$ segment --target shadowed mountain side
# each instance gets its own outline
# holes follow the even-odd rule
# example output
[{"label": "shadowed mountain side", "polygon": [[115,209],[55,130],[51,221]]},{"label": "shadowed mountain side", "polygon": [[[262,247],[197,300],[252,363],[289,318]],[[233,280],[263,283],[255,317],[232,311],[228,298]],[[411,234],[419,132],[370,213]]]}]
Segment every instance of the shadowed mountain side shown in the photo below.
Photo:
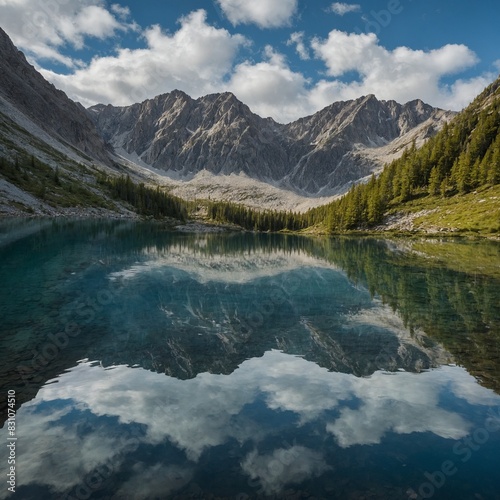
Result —
[{"label": "shadowed mountain side", "polygon": [[280,124],[270,118],[264,119],[253,113],[231,93],[207,95],[196,100],[177,90],[131,106],[121,107],[97,105],[89,109],[103,138],[115,147],[116,152],[143,165],[147,165],[185,179],[190,179],[201,171],[225,175],[243,173],[254,179],[264,181],[307,195],[330,195],[342,192],[352,183],[360,180],[381,167],[384,162],[400,155],[405,147],[414,140],[419,144],[426,138],[433,135],[454,114],[433,108],[418,100],[401,105],[393,101],[379,101],[372,95],[351,101],[335,103],[313,115],[286,125]]},{"label": "shadowed mountain side", "polygon": [[6,33],[0,27],[0,98],[4,98],[18,111],[55,139],[73,147],[91,158],[110,164],[109,156],[110,150],[99,136],[84,107],[68,98],[66,94],[45,80],[41,74],[32,66],[28,63],[23,53],[18,51]]}]

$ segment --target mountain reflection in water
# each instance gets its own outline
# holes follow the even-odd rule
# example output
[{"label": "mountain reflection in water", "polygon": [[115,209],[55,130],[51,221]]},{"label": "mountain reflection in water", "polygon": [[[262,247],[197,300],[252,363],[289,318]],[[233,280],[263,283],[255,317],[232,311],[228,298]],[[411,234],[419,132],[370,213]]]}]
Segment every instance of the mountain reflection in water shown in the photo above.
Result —
[{"label": "mountain reflection in water", "polygon": [[[192,235],[171,233],[154,224],[122,222],[31,222],[3,223],[0,233],[3,326],[1,358],[2,390],[16,389],[18,404],[18,498],[188,498],[411,498],[428,492],[428,475],[450,458],[461,472],[446,478],[445,486],[430,485],[449,497],[496,498],[499,434],[492,431],[464,463],[466,438],[486,425],[500,422],[499,401],[500,374],[499,337],[500,255],[498,243],[417,241],[403,244],[370,239],[313,239],[287,235],[225,234]],[[462,259],[471,252],[477,264]]]}]

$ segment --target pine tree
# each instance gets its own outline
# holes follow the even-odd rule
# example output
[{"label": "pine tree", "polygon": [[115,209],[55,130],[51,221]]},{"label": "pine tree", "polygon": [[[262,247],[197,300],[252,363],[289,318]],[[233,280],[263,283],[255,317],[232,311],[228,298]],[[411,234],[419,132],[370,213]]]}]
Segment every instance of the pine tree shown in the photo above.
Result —
[{"label": "pine tree", "polygon": [[384,210],[385,208],[378,188],[376,185],[370,190],[367,205],[367,221],[369,225],[374,225],[380,222],[383,216]]},{"label": "pine tree", "polygon": [[432,168],[431,173],[429,179],[428,191],[430,195],[435,196],[439,194],[440,192],[441,182],[441,178],[437,167],[436,166]]},{"label": "pine tree", "polygon": [[452,172],[458,191],[463,194],[469,192],[471,185],[471,172],[472,168],[471,161],[471,156],[468,150],[464,153],[462,153],[453,167],[454,171]]},{"label": "pine tree", "polygon": [[56,185],[60,185],[59,168],[57,165],[54,171],[54,179],[53,177],[54,182]]},{"label": "pine tree", "polygon": [[450,182],[449,183],[449,178],[447,175],[442,181],[440,185],[440,193],[442,197],[446,197],[449,188]]},{"label": "pine tree", "polygon": [[402,202],[406,201],[411,197],[412,191],[412,185],[410,177],[410,175],[407,169],[405,169],[404,171],[403,169],[400,185],[400,197]]},{"label": "pine tree", "polygon": [[493,146],[493,150],[490,167],[488,168],[487,181],[490,184],[500,184],[500,133],[497,137]]},{"label": "pine tree", "polygon": [[488,183],[488,178],[489,170],[493,162],[493,155],[494,147],[490,145],[490,147],[480,163],[479,172],[479,184],[482,185]]},{"label": "pine tree", "polygon": [[480,168],[481,162],[479,156],[475,161],[471,168],[470,174],[469,177],[469,185],[470,189],[477,188],[480,184]]}]

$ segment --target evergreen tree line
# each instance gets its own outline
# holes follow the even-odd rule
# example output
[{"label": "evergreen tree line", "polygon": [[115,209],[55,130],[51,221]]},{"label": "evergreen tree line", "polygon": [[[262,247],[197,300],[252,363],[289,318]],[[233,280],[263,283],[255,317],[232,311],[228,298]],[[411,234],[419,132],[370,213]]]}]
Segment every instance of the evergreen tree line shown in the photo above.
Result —
[{"label": "evergreen tree line", "polygon": [[270,210],[258,211],[239,204],[227,202],[211,202],[207,203],[207,214],[210,219],[218,222],[235,224],[248,230],[263,231],[270,231],[274,232],[286,230],[297,231],[307,227],[307,223],[302,214],[295,213],[290,211],[286,212],[284,211]]},{"label": "evergreen tree line", "polygon": [[171,195],[161,190],[159,186],[155,188],[149,187],[143,183],[137,184],[132,181],[129,175],[125,176],[115,177],[102,176],[98,180],[99,183],[107,187],[114,198],[125,201],[135,207],[139,214],[156,218],[169,217],[185,221],[187,217],[187,203],[181,199]]},{"label": "evergreen tree line", "polygon": [[[372,176],[368,183],[355,185],[343,198],[323,207],[312,210],[308,217],[313,219],[314,224],[325,221],[330,231],[335,231],[369,227],[380,223],[387,209],[416,197],[428,195],[445,197],[457,194],[465,194],[482,186],[500,184],[500,81],[497,81],[478,97],[467,109],[462,112],[450,123],[445,124],[442,130],[417,150],[414,143],[400,158],[387,165],[379,177]],[[484,106],[488,98],[490,102]]]},{"label": "evergreen tree line", "polygon": [[[438,133],[417,150],[415,143],[403,152],[402,156],[385,167],[379,177],[372,176],[367,183],[354,185],[344,197],[329,204],[309,210],[304,214],[288,211],[266,210],[262,211],[251,209],[235,203],[225,202],[207,202],[208,217],[214,221],[236,224],[248,230],[265,231],[297,231],[316,225],[325,226],[331,232],[368,228],[381,222],[387,210],[418,196],[440,196],[444,197],[467,193],[483,186],[500,184],[500,79],[489,87],[465,110],[458,115]],[[97,182],[107,187],[113,197],[130,203],[142,215],[158,218],[171,217],[182,220],[186,220],[190,204],[161,190],[132,182],[129,176],[113,177],[102,175]],[[0,157],[0,173],[27,191],[33,181],[27,171],[41,173],[42,165],[35,165],[34,157],[21,161],[16,157],[14,163]],[[45,199],[45,186],[48,181],[55,187],[61,185],[59,171],[46,167],[43,182],[37,179],[40,189],[39,197]]]},{"label": "evergreen tree line", "polygon": [[381,223],[387,210],[418,196],[439,196],[446,197],[458,194],[465,194],[483,186],[500,184],[500,79],[479,95],[473,103],[450,122],[445,124],[440,132],[430,139],[418,150],[414,142],[411,147],[406,149],[401,157],[386,166],[379,177],[372,176],[367,183],[354,185],[344,197],[329,204],[309,210],[305,214],[277,211],[256,211],[237,204],[224,202],[208,202],[208,215],[213,220],[233,223],[250,230],[264,231],[299,230],[316,225],[325,225],[330,232],[368,228]]}]

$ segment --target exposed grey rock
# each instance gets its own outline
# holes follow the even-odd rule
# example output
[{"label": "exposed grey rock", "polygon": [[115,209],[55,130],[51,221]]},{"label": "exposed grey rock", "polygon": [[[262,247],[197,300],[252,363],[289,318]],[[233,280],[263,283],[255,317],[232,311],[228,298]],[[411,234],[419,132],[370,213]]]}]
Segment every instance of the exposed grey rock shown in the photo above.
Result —
[{"label": "exposed grey rock", "polygon": [[286,126],[288,134],[295,139],[290,158],[293,166],[287,180],[292,187],[297,187],[310,193],[318,193],[334,191],[371,174],[386,159],[382,156],[377,162],[365,152],[385,148],[392,143],[408,137],[407,144],[434,134],[444,120],[450,119],[453,114],[432,107],[419,100],[412,101],[404,105],[399,104],[394,101],[378,101],[374,95],[370,95],[346,102],[337,102],[309,117],[300,119]]},{"label": "exposed grey rock", "polygon": [[0,28],[0,100],[7,100],[13,108],[58,141],[74,148],[93,159],[110,164],[111,144],[117,152],[161,170],[176,174],[180,179],[190,179],[203,170],[216,174],[240,174],[309,196],[328,196],[344,192],[351,183],[359,181],[381,167],[384,162],[398,156],[414,138],[419,142],[434,134],[444,121],[450,119],[453,113],[435,109],[418,100],[402,105],[392,101],[379,101],[372,95],[345,102],[337,102],[312,115],[288,124],[280,124],[269,118],[264,119],[254,113],[231,93],[213,94],[195,99],[178,90],[126,107],[98,105],[86,110],[44,79],[15,47],[7,35]]},{"label": "exposed grey rock", "polygon": [[110,164],[110,148],[106,146],[104,142],[97,132],[94,123],[90,120],[84,107],[68,98],[66,94],[47,82],[35,68],[28,63],[23,53],[16,48],[6,33],[0,27],[0,96],[6,99],[19,111],[54,138],[77,149],[89,157]]},{"label": "exposed grey rock", "polygon": [[379,101],[372,95],[345,102],[337,102],[314,114],[286,125],[280,124],[269,118],[264,119],[253,113],[231,93],[214,94],[195,99],[177,90],[128,107],[119,107],[98,105],[89,109],[103,138],[111,142],[116,149],[137,157],[150,166],[188,178],[204,169],[215,174],[245,173],[252,178],[280,185],[310,195],[339,193],[350,183],[358,181],[380,167],[383,160],[363,153],[368,150],[380,148],[408,136],[408,141],[432,135],[442,122],[454,114],[436,109],[418,100],[402,105],[392,101]]},{"label": "exposed grey rock", "polygon": [[288,153],[284,143],[287,139],[281,132],[283,127],[269,119],[263,119],[253,113],[231,93],[213,94],[194,100],[184,93],[177,90],[128,107],[94,106],[89,111],[96,121],[97,127],[104,139],[111,142],[117,150],[123,149],[129,154],[136,154],[146,163],[156,168],[174,172],[186,177],[205,169],[216,174],[227,174],[243,172],[254,178],[270,181],[278,181],[287,174]]}]

